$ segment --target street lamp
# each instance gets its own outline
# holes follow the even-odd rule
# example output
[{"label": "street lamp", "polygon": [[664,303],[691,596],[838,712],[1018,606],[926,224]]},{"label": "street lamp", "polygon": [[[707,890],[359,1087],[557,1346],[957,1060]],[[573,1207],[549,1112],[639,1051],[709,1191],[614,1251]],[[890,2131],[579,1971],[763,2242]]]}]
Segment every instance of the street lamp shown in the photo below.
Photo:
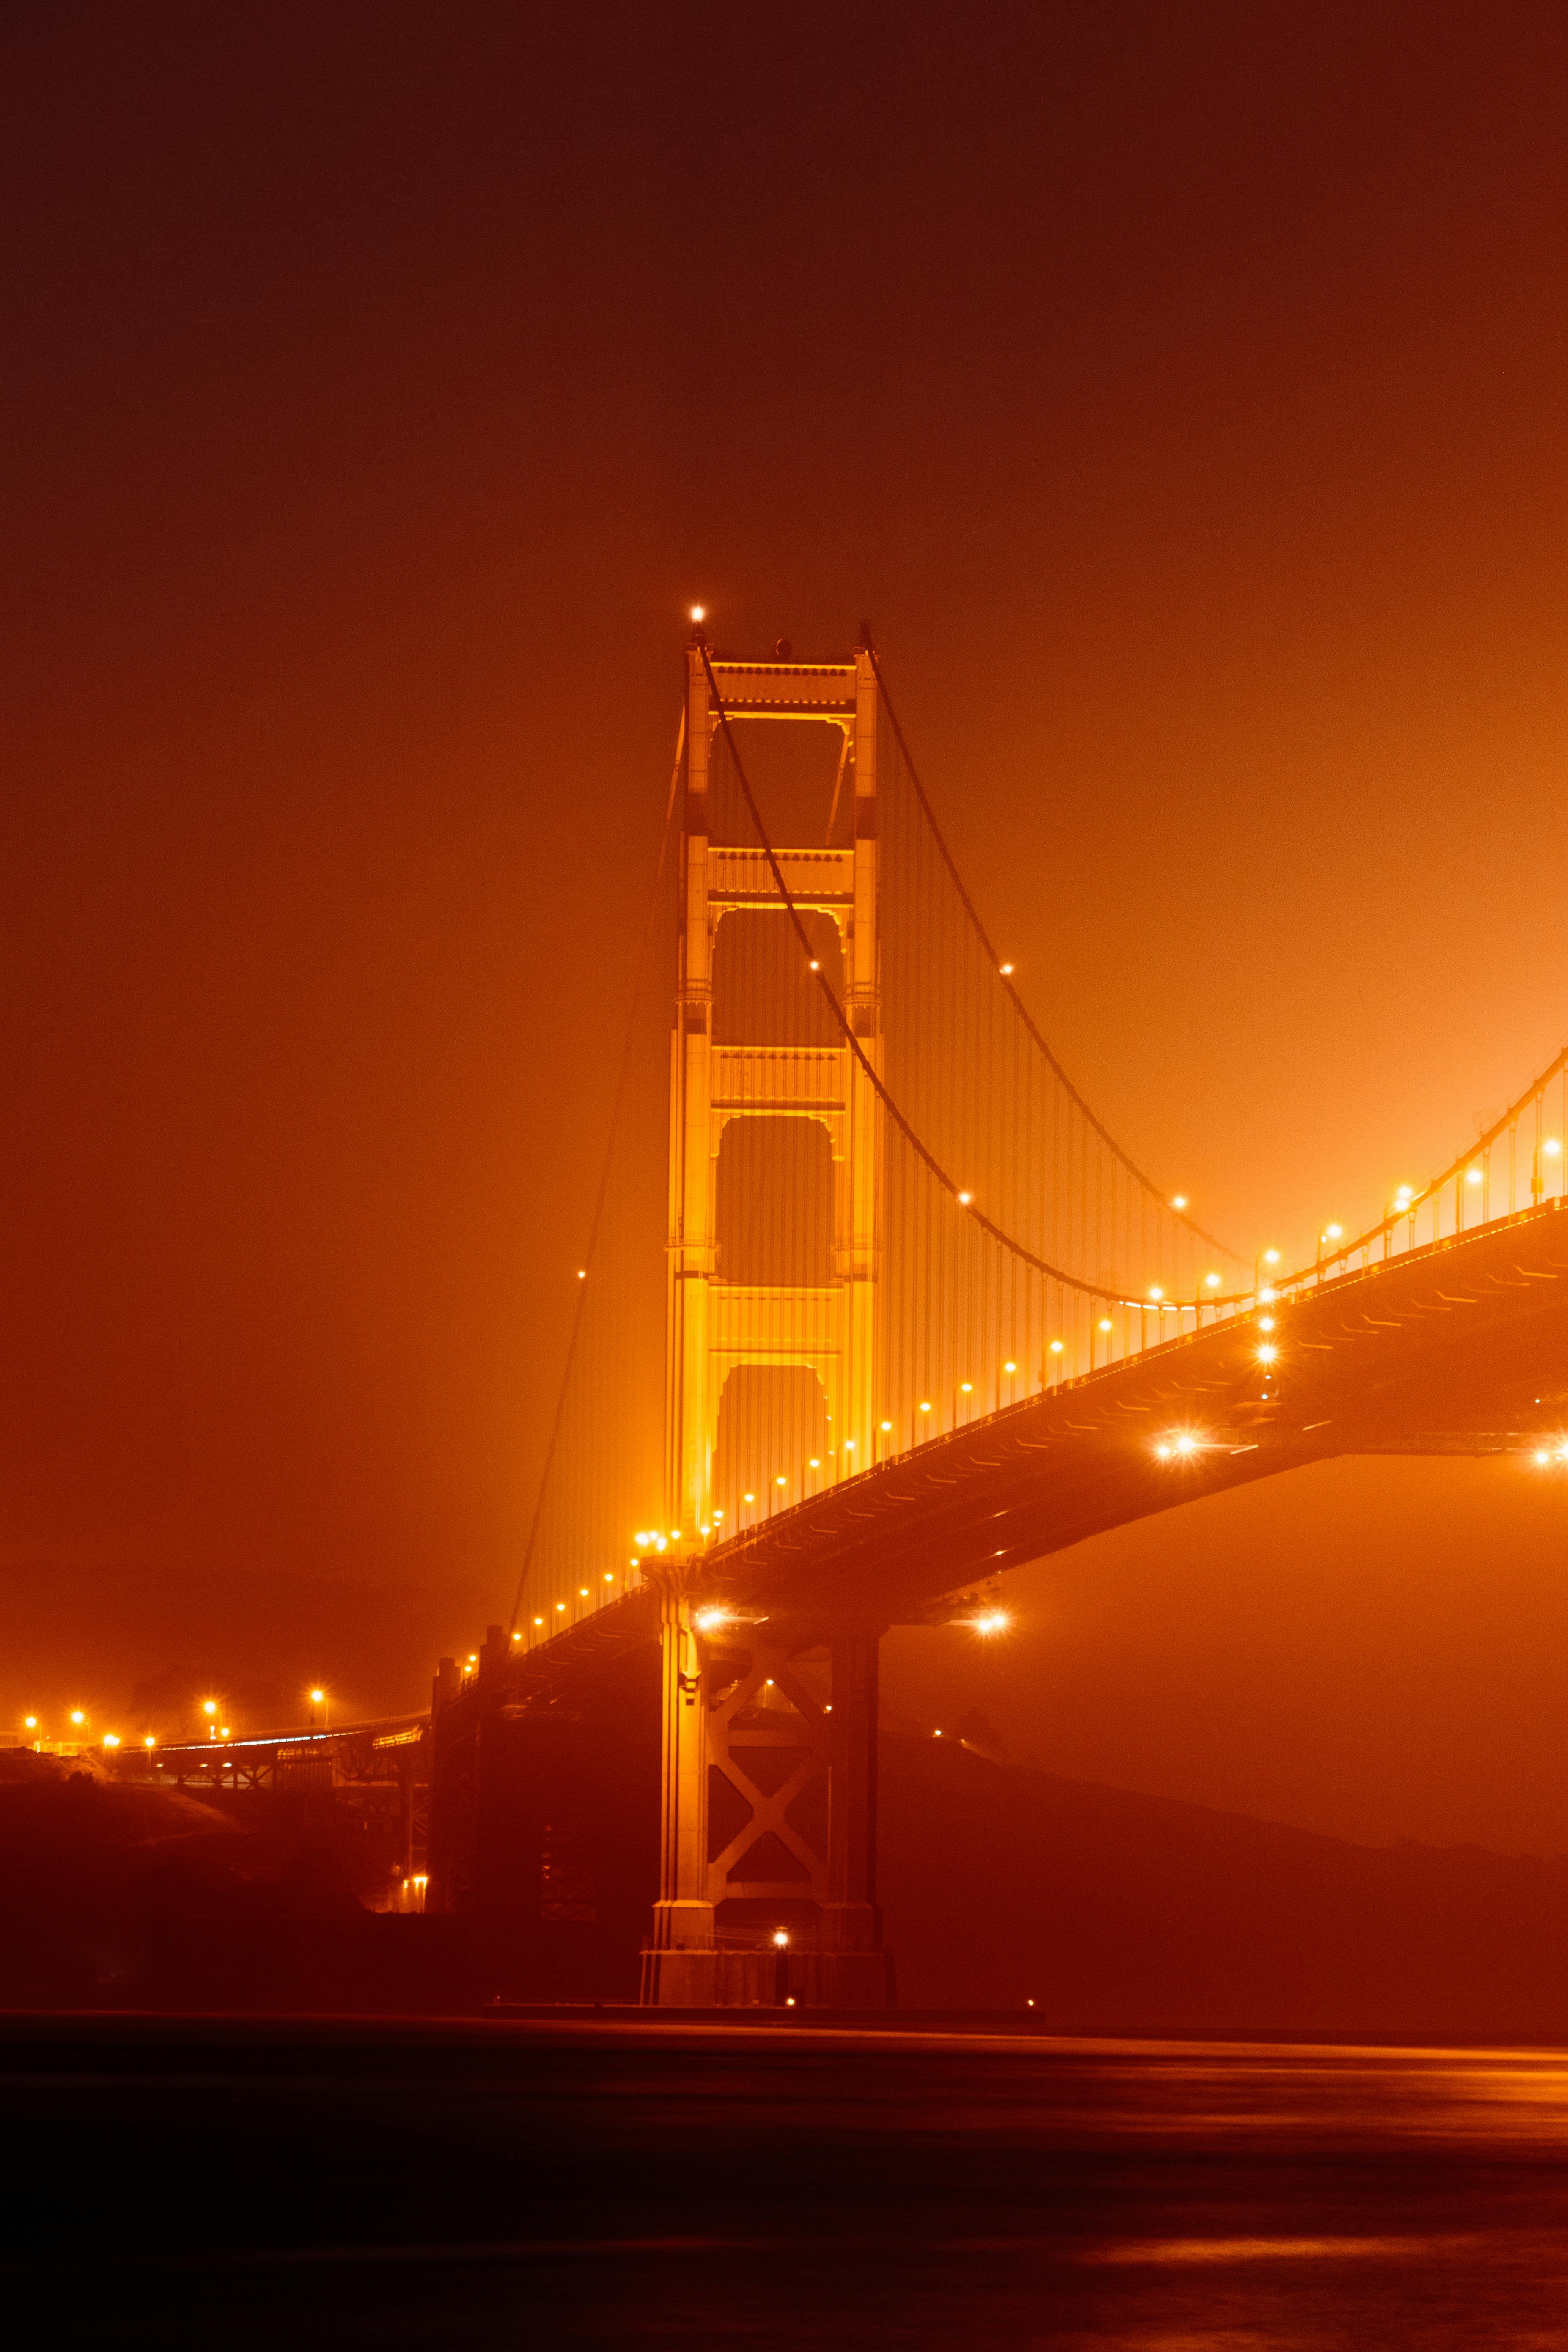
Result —
[{"label": "street lamp", "polygon": [[330,1706],[327,1694],[322,1687],[313,1687],[309,1694],[312,1710],[312,1728],[326,1728],[330,1717]]}]

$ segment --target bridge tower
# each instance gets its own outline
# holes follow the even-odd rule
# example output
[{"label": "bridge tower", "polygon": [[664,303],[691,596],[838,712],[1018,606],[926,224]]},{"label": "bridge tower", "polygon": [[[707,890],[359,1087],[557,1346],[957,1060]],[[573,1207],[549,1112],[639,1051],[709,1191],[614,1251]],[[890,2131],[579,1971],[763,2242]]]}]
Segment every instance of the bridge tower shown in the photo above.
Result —
[{"label": "bridge tower", "polygon": [[[846,1475],[875,1461],[875,1350],[880,1161],[879,1107],[868,1076],[840,1034],[825,1045],[715,1033],[715,965],[721,926],[731,916],[790,923],[764,848],[722,838],[713,782],[721,709],[732,721],[829,724],[842,736],[835,810],[824,845],[774,849],[790,898],[802,914],[831,919],[842,958],[843,1007],[868,1062],[880,1069],[877,793],[879,688],[866,630],[850,662],[744,661],[709,653],[699,635],[688,648],[679,966],[671,1063],[666,1528],[680,1540],[654,1573],[663,1586],[664,1767],[661,1891],[643,1976],[646,2000],[683,2005],[771,1997],[775,1952],[756,1935],[770,1906],[814,1917],[797,1962],[808,2000],[858,2006],[888,1998],[873,1869],[879,1628],[854,1622],[745,1630],[689,1598],[688,1579],[717,1536],[715,1470],[726,1384],[746,1369],[803,1369],[817,1382],[832,1440],[827,1475]],[[826,1280],[780,1283],[732,1278],[719,1249],[719,1169],[726,1130],[746,1118],[809,1119],[826,1129],[833,1161],[830,1268]],[[710,1798],[718,1783],[724,1826],[710,1821]],[[720,1908],[751,1925],[726,1933]]]},{"label": "bridge tower", "polygon": [[[876,806],[878,690],[867,648],[847,665],[709,658],[697,642],[689,648],[678,1013],[672,1041],[667,1506],[669,1528],[692,1544],[710,1531],[719,1413],[728,1377],[740,1367],[805,1366],[819,1380],[846,1469],[871,1460],[878,1202],[878,1102],[865,1073],[842,1040],[812,1047],[764,1038],[714,1040],[714,963],[720,927],[730,914],[788,923],[763,848],[713,840],[712,751],[719,720],[710,685],[710,668],[727,715],[742,721],[826,722],[841,730],[840,789],[853,788],[848,843],[776,851],[789,894],[802,912],[831,918],[841,947],[847,1011],[868,1062],[880,1066]],[[755,1118],[814,1119],[827,1129],[835,1169],[831,1280],[826,1285],[763,1285],[725,1279],[717,1247],[718,1169],[726,1129],[733,1120]]]}]

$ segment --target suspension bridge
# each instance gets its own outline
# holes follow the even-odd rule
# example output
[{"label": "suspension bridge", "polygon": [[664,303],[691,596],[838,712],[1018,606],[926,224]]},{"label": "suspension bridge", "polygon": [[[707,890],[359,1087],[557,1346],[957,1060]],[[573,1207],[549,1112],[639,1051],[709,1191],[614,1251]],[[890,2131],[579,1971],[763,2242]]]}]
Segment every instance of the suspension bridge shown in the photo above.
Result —
[{"label": "suspension bridge", "polygon": [[[1041,1034],[960,877],[906,740],[868,625],[847,660],[742,659],[709,646],[698,616],[620,1081],[561,1396],[512,1615],[466,1661],[442,1660],[430,1722],[429,1906],[479,1916],[556,1991],[639,1953],[643,2000],[688,2007],[790,1998],[843,2008],[891,1997],[875,1886],[878,1641],[896,1622],[1001,1623],[1005,1571],[1173,1503],[1344,1453],[1523,1452],[1555,1458],[1568,1384],[1567,1053],[1464,1153],[1356,1234],[1330,1225],[1306,1266],[1238,1256],[1148,1174],[1092,1110]],[[803,792],[802,746],[830,753]]]}]

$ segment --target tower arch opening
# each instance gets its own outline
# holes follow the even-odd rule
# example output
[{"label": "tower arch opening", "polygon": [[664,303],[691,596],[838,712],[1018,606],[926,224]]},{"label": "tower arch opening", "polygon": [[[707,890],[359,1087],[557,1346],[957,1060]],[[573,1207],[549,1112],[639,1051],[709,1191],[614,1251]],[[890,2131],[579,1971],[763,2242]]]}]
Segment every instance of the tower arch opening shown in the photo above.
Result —
[{"label": "tower arch opening", "polygon": [[[716,1045],[841,1046],[843,1034],[802,950],[795,927],[784,908],[750,908],[727,910],[719,922],[713,954],[713,1040]],[[831,914],[816,911],[803,915],[811,951],[838,1003],[844,1003],[843,955],[837,927]]]},{"label": "tower arch opening", "polygon": [[826,1286],[833,1279],[835,1171],[829,1133],[820,1119],[804,1116],[752,1115],[730,1118],[723,1129],[716,1171],[715,1225],[718,1277],[722,1283],[805,1289]]}]

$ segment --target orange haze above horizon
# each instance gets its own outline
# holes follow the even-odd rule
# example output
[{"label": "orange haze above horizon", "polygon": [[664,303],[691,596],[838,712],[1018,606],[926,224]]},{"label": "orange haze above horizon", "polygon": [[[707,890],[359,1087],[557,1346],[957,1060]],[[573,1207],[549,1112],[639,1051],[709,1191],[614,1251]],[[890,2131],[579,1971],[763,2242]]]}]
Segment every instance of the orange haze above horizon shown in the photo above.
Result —
[{"label": "orange haze above horizon", "polygon": [[[814,70],[837,16],[696,10],[680,28],[529,12],[347,5],[312,25],[163,5],[113,19],[21,10],[2,37],[7,370],[5,1300],[0,1706],[171,1665],[182,1624],[154,1596],[204,1588],[201,1658],[302,1683],[353,1643],[321,1594],[362,1595],[363,1705],[417,1704],[427,1646],[465,1649],[509,1603],[562,1360],[668,774],[687,607],[699,598],[724,645],[842,653],[865,613],[958,861],[1038,1021],[1112,1131],[1237,1247],[1307,1254],[1328,1217],[1357,1225],[1466,1144],[1568,1033],[1565,486],[1568,22],[1545,5],[1169,10],[1098,0],[965,29],[935,8],[857,13],[841,79]],[[1548,1790],[1567,1487],[1407,1464],[1345,1468],[1109,1538],[1020,1581],[1020,1632],[978,1694],[1019,1752],[1062,1769],[1341,1830],[1568,1848],[1568,1793]],[[889,1704],[936,1717],[963,1676],[921,1635],[888,1650]],[[51,1630],[31,1597],[56,1577],[84,1598]]]}]

